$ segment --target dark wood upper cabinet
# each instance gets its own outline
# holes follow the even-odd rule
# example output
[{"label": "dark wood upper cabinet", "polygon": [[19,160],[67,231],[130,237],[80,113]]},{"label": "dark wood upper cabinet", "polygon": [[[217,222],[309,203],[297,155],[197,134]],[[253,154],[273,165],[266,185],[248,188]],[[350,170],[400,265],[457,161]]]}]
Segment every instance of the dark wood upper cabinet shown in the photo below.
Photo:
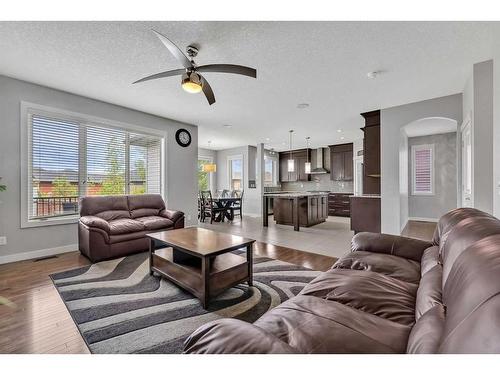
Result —
[{"label": "dark wood upper cabinet", "polygon": [[365,118],[365,127],[361,129],[364,131],[363,154],[363,193],[368,194],[380,194],[380,178],[381,174],[380,169],[381,162],[380,143],[380,110],[377,110],[360,114]]},{"label": "dark wood upper cabinet", "polygon": [[307,160],[311,161],[311,149],[302,149],[298,150],[292,150],[292,157],[295,161],[295,172],[288,172],[288,161],[290,158],[290,152],[288,151],[279,153],[280,177],[280,182],[311,181],[311,175],[305,173],[305,164]]},{"label": "dark wood upper cabinet", "polygon": [[330,176],[331,180],[338,181],[353,181],[353,144],[351,143],[346,144],[334,145],[330,146]]}]

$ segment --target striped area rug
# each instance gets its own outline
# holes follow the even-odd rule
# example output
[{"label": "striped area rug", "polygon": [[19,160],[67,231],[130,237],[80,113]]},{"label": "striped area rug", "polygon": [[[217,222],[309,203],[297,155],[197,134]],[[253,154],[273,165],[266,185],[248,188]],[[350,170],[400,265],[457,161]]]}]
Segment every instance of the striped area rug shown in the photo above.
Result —
[{"label": "striped area rug", "polygon": [[254,286],[249,288],[247,284],[241,284],[228,290],[211,301],[208,310],[203,309],[198,299],[170,282],[157,276],[150,276],[148,266],[148,253],[142,253],[130,256],[102,262],[81,268],[51,275],[52,280],[92,353],[181,353],[184,340],[197,328],[207,322],[222,318],[232,317],[252,323],[267,311],[296,294],[310,281],[321,273],[281,261],[262,257],[254,258]]}]

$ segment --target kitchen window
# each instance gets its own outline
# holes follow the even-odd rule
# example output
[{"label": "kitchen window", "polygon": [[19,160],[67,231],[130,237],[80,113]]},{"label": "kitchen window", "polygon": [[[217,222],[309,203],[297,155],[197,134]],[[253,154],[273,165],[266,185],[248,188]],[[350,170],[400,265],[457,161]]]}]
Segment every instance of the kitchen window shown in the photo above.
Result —
[{"label": "kitchen window", "polygon": [[275,186],[277,183],[277,162],[275,159],[265,156],[264,161],[264,186]]},{"label": "kitchen window", "polygon": [[412,195],[434,195],[434,145],[413,145],[412,148]]},{"label": "kitchen window", "polygon": [[228,159],[228,170],[229,188],[232,190],[243,190],[244,185],[243,184],[243,155],[237,155],[235,156],[230,156]]},{"label": "kitchen window", "polygon": [[106,195],[162,193],[162,160],[164,136],[125,126],[118,126],[110,121],[92,118],[27,103],[23,103],[22,110],[23,123],[22,148],[23,161],[22,206],[23,212],[22,227],[68,223],[75,221],[79,211],[78,202],[81,197],[91,195]]}]

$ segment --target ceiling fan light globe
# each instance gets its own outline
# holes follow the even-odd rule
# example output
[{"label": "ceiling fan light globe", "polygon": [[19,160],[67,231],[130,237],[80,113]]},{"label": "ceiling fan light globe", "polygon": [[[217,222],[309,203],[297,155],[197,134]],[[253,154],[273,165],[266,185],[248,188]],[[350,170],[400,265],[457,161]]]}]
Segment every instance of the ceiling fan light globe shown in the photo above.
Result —
[{"label": "ceiling fan light globe", "polygon": [[182,87],[186,92],[196,94],[194,93],[198,93],[202,91],[202,85],[201,80],[199,75],[195,73],[190,73],[192,74],[184,74],[182,78],[182,84],[181,82]]}]

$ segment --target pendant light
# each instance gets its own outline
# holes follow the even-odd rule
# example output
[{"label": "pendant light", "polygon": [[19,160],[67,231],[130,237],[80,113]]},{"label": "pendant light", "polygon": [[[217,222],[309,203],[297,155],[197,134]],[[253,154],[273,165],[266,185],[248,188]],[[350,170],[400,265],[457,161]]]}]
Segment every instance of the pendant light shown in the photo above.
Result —
[{"label": "pendant light", "polygon": [[311,172],[311,163],[309,160],[309,143],[310,137],[306,137],[306,150],[307,160],[305,164],[305,172],[306,174],[310,174]]},{"label": "pendant light", "polygon": [[[212,163],[203,164],[202,168],[202,172],[209,173],[215,173],[216,171],[216,164],[212,162]],[[211,143],[210,139],[208,142],[208,149],[210,149]]]},{"label": "pendant light", "polygon": [[287,164],[287,168],[288,172],[294,172],[295,170],[295,163],[293,158],[292,157],[292,138],[293,130],[290,130],[289,133],[289,159]]}]

